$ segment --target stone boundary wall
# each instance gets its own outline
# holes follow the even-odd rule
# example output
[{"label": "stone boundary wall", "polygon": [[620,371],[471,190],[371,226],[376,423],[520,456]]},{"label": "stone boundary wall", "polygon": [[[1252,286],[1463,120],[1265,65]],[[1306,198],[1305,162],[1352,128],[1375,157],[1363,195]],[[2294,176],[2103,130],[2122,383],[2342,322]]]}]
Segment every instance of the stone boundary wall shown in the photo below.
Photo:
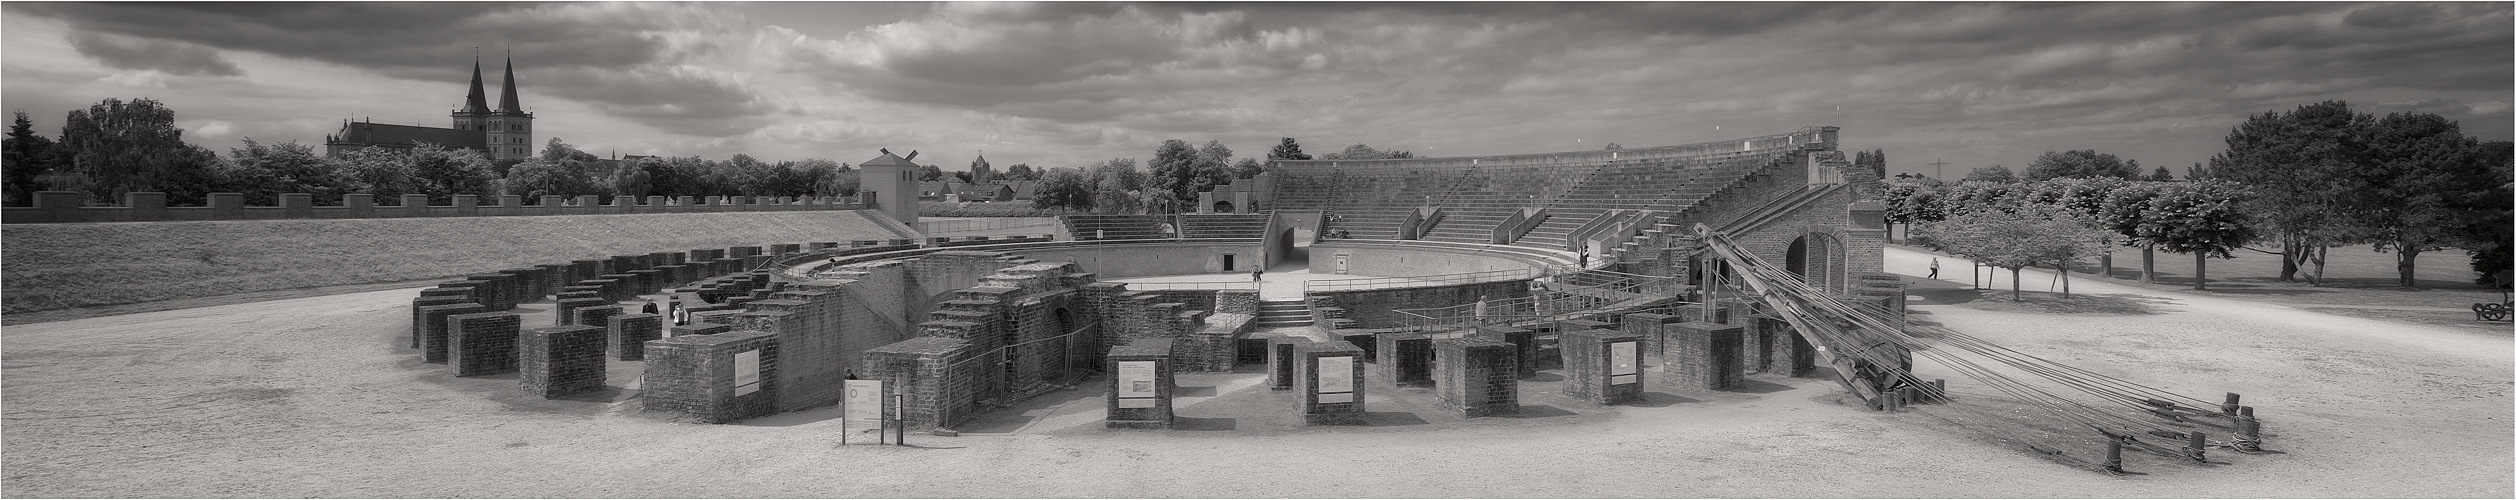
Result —
[{"label": "stone boundary wall", "polygon": [[1337,308],[1344,314],[1340,317],[1350,321],[1341,327],[1367,329],[1399,327],[1403,325],[1403,316],[1394,310],[1452,306],[1473,302],[1481,297],[1488,300],[1530,296],[1528,280],[1517,280],[1453,285],[1305,293],[1305,299],[1314,310],[1321,308]]},{"label": "stone boundary wall", "polygon": [[279,206],[246,206],[241,193],[209,193],[207,207],[169,207],[164,192],[135,192],[126,194],[120,206],[85,206],[86,193],[43,190],[35,194],[32,207],[0,207],[0,223],[49,223],[391,218],[643,214],[832,210],[857,210],[866,208],[854,198],[828,197],[773,197],[763,196],[675,197],[649,196],[642,200],[616,196],[610,204],[602,204],[592,195],[574,197],[542,196],[533,204],[527,204],[521,195],[501,195],[487,204],[474,195],[453,195],[450,205],[429,206],[426,195],[403,195],[398,206],[378,205],[373,194],[346,194],[341,206],[314,206],[308,193],[281,194]]}]

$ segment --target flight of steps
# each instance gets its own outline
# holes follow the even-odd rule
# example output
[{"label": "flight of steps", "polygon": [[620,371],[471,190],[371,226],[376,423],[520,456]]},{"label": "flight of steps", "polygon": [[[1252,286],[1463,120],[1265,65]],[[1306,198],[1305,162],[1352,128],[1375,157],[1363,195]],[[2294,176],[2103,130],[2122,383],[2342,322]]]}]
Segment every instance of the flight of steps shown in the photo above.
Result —
[{"label": "flight of steps", "polygon": [[1495,227],[1508,218],[1515,209],[1511,208],[1458,208],[1444,210],[1448,213],[1426,233],[1422,239],[1429,240],[1476,244],[1490,244]]},{"label": "flight of steps", "polygon": [[1281,301],[1260,301],[1258,309],[1258,314],[1253,321],[1256,328],[1296,327],[1313,325],[1311,311],[1303,300],[1296,299]]},{"label": "flight of steps", "polygon": [[1549,215],[1535,227],[1512,244],[1519,246],[1556,250],[1564,250],[1568,248],[1567,240],[1569,233],[1599,216],[1604,211],[1593,209],[1570,209],[1566,210],[1550,210]]}]

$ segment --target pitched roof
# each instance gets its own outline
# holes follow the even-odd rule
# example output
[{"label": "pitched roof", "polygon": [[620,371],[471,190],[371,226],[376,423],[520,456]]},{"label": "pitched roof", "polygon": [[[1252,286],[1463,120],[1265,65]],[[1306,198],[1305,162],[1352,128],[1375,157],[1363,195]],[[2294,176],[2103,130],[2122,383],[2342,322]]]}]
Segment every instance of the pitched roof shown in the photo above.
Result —
[{"label": "pitched roof", "polygon": [[522,110],[519,104],[518,93],[516,86],[511,56],[506,64],[501,101],[498,112],[502,114],[521,114]]},{"label": "pitched roof", "polygon": [[920,166],[893,154],[885,150],[881,155],[873,159],[858,163],[857,167],[882,166],[895,166],[911,168],[917,168]]},{"label": "pitched roof", "polygon": [[366,122],[348,122],[333,139],[343,143],[408,146],[424,142],[450,148],[488,149],[486,134],[481,131]]},{"label": "pitched roof", "polygon": [[480,66],[476,59],[474,71],[471,79],[465,107],[459,112],[469,114],[484,114],[490,112],[486,101]]}]

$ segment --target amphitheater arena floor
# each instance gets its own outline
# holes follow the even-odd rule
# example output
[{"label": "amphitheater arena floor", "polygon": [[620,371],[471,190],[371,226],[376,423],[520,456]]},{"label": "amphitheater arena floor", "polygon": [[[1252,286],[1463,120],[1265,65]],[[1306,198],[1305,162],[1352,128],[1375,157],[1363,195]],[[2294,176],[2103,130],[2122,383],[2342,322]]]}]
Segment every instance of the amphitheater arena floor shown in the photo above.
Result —
[{"label": "amphitheater arena floor", "polygon": [[[516,395],[511,377],[457,379],[417,360],[404,341],[411,288],[10,326],[0,347],[0,495],[156,497],[1767,497],[2510,497],[2511,489],[2511,346],[2507,337],[2328,315],[2276,306],[2082,284],[2078,291],[2123,304],[2094,313],[2044,314],[1987,307],[1959,282],[1917,285],[1916,315],[2040,356],[2197,396],[2239,391],[2262,412],[2272,455],[2213,454],[2214,466],[2190,466],[2135,453],[2128,467],[2148,474],[2114,477],[2068,467],[1939,417],[1935,409],[1885,415],[1851,407],[1830,380],[1756,377],[1747,392],[1654,389],[1644,404],[1599,408],[1562,400],[1545,377],[1523,384],[1523,400],[1540,409],[1523,418],[1460,419],[1439,413],[1422,390],[1371,386],[1374,426],[1313,428],[1293,424],[1285,396],[1260,388],[1256,371],[1183,376],[1179,431],[1120,431],[1099,429],[1095,389],[1050,394],[968,424],[963,437],[910,436],[910,447],[840,446],[835,409],[795,412],[725,426],[684,423],[638,412],[632,364],[615,365],[610,392],[552,402]],[[1925,257],[1890,249],[1889,270],[1918,277]],[[1961,400],[1989,391],[1948,377]]]}]

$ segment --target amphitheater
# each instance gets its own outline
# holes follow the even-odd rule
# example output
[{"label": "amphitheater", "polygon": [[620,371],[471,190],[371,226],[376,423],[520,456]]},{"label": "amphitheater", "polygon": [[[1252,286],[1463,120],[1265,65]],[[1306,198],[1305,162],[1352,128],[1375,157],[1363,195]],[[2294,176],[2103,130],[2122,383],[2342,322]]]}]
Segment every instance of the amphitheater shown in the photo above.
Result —
[{"label": "amphitheater", "polygon": [[[2147,325],[2074,342],[2015,333],[2069,327],[2072,317],[1933,315],[1947,286],[1917,281],[1920,256],[1888,248],[1878,178],[1846,162],[1834,126],[1667,147],[1450,158],[1293,161],[1202,194],[1194,214],[1065,216],[1028,234],[948,235],[917,218],[914,152],[866,160],[863,195],[852,199],[517,203],[322,207],[284,196],[284,207],[163,208],[116,211],[46,206],[9,212],[11,222],[487,216],[574,221],[688,212],[786,211],[844,219],[837,232],[759,235],[759,244],[680,249],[630,245],[571,258],[503,262],[428,286],[10,327],[6,493],[13,496],[1370,496],[2372,496],[2508,492],[2505,477],[2395,489],[2345,479],[2357,474],[2509,469],[2506,442],[2441,457],[2386,455],[2382,467],[2340,449],[2423,430],[2349,434],[2359,407],[2300,409],[2316,390],[2227,383],[2231,367],[2164,352],[2241,350],[2243,340],[2175,338]],[[2420,395],[2456,412],[2506,410],[2487,373],[2500,354],[2470,373],[2421,371],[2419,378],[2454,387]],[[2505,344],[2448,339],[2431,346],[2453,350]],[[166,329],[214,336],[214,341],[169,337]]]}]

